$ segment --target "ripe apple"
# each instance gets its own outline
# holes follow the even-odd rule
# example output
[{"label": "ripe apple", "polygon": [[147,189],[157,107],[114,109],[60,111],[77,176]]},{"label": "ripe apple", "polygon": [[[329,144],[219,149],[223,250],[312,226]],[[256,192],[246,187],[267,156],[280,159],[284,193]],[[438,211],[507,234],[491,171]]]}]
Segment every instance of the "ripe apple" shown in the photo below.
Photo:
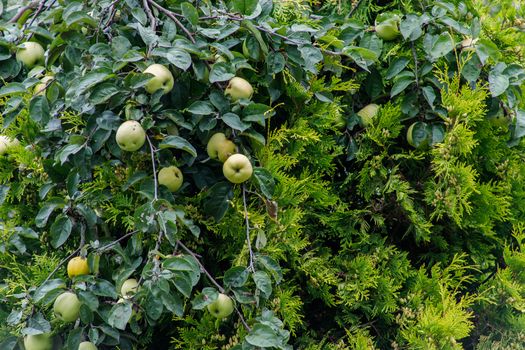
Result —
[{"label": "ripe apple", "polygon": [[50,333],[42,333],[44,334],[31,335],[27,335],[24,339],[24,344],[25,350],[52,350],[53,340],[52,342],[52,337]]},{"label": "ripe apple", "polygon": [[68,262],[67,269],[68,276],[71,278],[75,276],[84,275],[89,274],[89,269],[87,259],[78,256],[73,258]]},{"label": "ripe apple", "polygon": [[216,300],[207,306],[208,311],[214,316],[219,319],[222,319],[228,316],[233,312],[234,308],[233,302],[231,298],[225,294],[219,293],[217,300]]},{"label": "ripe apple", "polygon": [[370,104],[360,109],[356,114],[360,117],[361,123],[365,127],[371,124],[372,120],[377,114],[379,110],[379,106],[376,104]]},{"label": "ripe apple", "polygon": [[19,145],[19,141],[15,138],[11,138],[7,136],[0,135],[0,156],[6,154],[11,148]]},{"label": "ripe apple", "polygon": [[39,43],[35,42],[25,42],[20,45],[16,53],[16,57],[17,61],[22,62],[27,68],[31,68],[38,64],[44,64],[44,56],[45,52],[43,48]]},{"label": "ripe apple", "polygon": [[207,147],[207,152],[210,158],[214,159],[218,159],[222,162],[225,162],[228,157],[236,151],[236,145],[232,141],[227,139],[223,133],[217,133],[212,136],[208,142]]},{"label": "ripe apple", "polygon": [[143,73],[148,73],[153,75],[154,77],[151,78],[145,86],[145,88],[148,93],[152,94],[161,88],[165,94],[169,92],[173,89],[174,83],[174,79],[172,74],[168,68],[163,65],[159,64],[151,64]]},{"label": "ripe apple", "polygon": [[118,129],[116,133],[116,139],[117,143],[121,149],[132,152],[136,151],[142,147],[146,139],[146,135],[144,130],[139,122],[130,120],[121,124]]},{"label": "ripe apple", "polygon": [[121,287],[121,294],[125,299],[129,299],[130,298],[137,292],[138,288],[139,285],[137,280],[135,279],[129,279],[125,281],[124,282]]},{"label": "ripe apple", "polygon": [[183,180],[183,175],[181,171],[178,167],[174,166],[168,166],[170,167],[165,167],[160,170],[158,174],[158,180],[159,184],[167,187],[170,191],[174,192],[178,190],[182,186]]},{"label": "ripe apple", "polygon": [[78,350],[98,350],[97,346],[91,342],[85,341],[80,343],[79,346]]},{"label": "ripe apple", "polygon": [[69,323],[78,320],[81,303],[75,293],[69,292],[64,292],[57,297],[54,303],[53,309],[56,316],[63,321]]},{"label": "ripe apple", "polygon": [[245,155],[239,154],[234,154],[227,158],[223,165],[223,173],[227,180],[233,183],[238,184],[247,181],[251,177],[253,172],[253,168],[249,159]]},{"label": "ripe apple", "polygon": [[236,101],[242,98],[245,99],[251,99],[254,91],[250,83],[244,79],[239,77],[235,77],[230,80],[228,85],[225,91],[225,95],[230,97],[232,101]]},{"label": "ripe apple", "polygon": [[376,18],[375,26],[375,30],[378,37],[386,41],[390,41],[396,39],[400,34],[398,26],[401,19],[396,15],[394,15],[389,13],[385,13],[380,15]]},{"label": "ripe apple", "polygon": [[44,95],[49,82],[50,82],[55,78],[51,75],[47,75],[42,78],[40,83],[36,84],[33,91],[34,91],[34,95]]}]

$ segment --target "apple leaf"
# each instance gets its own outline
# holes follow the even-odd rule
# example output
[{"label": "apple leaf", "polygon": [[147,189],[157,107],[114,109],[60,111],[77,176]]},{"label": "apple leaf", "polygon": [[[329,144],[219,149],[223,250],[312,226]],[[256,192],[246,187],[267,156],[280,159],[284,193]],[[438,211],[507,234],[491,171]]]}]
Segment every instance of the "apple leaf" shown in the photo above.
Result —
[{"label": "apple leaf", "polygon": [[274,193],[275,189],[275,181],[271,174],[268,170],[261,167],[256,167],[254,170],[254,176],[261,191],[268,199],[271,199]]},{"label": "apple leaf", "polygon": [[271,296],[272,290],[272,286],[270,278],[268,274],[264,271],[259,270],[255,272],[252,276],[258,290],[260,290],[264,297],[267,299]]},{"label": "apple leaf", "polygon": [[276,331],[273,330],[271,326],[264,324],[258,323],[253,326],[250,332],[245,339],[249,344],[257,347],[268,348],[276,347],[277,348],[282,348],[282,341]]},{"label": "apple leaf", "polygon": [[224,275],[224,282],[226,286],[233,287],[241,287],[248,281],[249,271],[243,266],[235,266],[226,271]]},{"label": "apple leaf", "polygon": [[160,143],[159,147],[162,149],[169,148],[173,148],[183,150],[195,157],[197,156],[197,152],[195,148],[186,140],[183,138],[179,136],[168,136]]},{"label": "apple leaf", "polygon": [[48,333],[51,331],[51,325],[44,317],[39,311],[27,321],[27,326],[20,332],[25,335],[35,335],[39,334]]},{"label": "apple leaf", "polygon": [[192,308],[196,310],[201,310],[205,308],[206,306],[210,304],[218,298],[218,292],[215,288],[207,287],[203,289],[201,293],[197,294],[191,302],[192,304]]},{"label": "apple leaf", "polygon": [[67,216],[60,214],[55,221],[51,226],[50,230],[51,244],[54,248],[57,248],[64,244],[69,237],[72,231],[73,225],[71,219]]},{"label": "apple leaf", "polygon": [[108,319],[108,324],[118,329],[124,330],[132,314],[132,304],[128,302],[118,303],[114,304],[110,312]]}]

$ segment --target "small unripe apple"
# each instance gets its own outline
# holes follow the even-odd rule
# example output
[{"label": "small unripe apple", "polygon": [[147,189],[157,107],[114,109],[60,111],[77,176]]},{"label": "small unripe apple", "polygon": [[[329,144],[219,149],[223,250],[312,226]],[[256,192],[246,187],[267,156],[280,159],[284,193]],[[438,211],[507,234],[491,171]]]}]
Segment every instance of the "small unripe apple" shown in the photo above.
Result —
[{"label": "small unripe apple", "polygon": [[376,35],[383,40],[388,41],[396,39],[400,35],[399,29],[399,25],[400,19],[397,15],[389,13],[383,13],[376,18],[375,27]]},{"label": "small unripe apple", "polygon": [[377,114],[379,110],[379,106],[376,104],[370,104],[364,107],[356,113],[360,118],[361,124],[366,127],[366,126],[370,125],[373,119]]},{"label": "small unripe apple", "polygon": [[69,292],[64,292],[57,297],[53,305],[54,313],[58,318],[65,322],[70,323],[75,321],[78,319],[80,310],[81,303],[75,293]]},{"label": "small unripe apple", "polygon": [[44,65],[44,60],[45,52],[43,48],[39,43],[35,42],[25,42],[20,45],[16,53],[16,60],[24,64],[27,68],[31,68],[39,64]]},{"label": "small unripe apple", "polygon": [[217,300],[216,300],[207,306],[208,311],[214,316],[219,319],[222,319],[228,316],[233,312],[234,308],[233,302],[231,298],[223,293],[219,293]]},{"label": "small unripe apple", "polygon": [[428,127],[428,123],[418,121],[411,124],[407,131],[407,141],[412,147],[420,149],[427,147],[430,143],[431,139],[431,135],[429,134]]},{"label": "small unripe apple", "polygon": [[227,180],[233,183],[238,184],[247,181],[251,177],[253,172],[253,168],[249,159],[245,155],[239,154],[234,154],[227,158],[223,165],[223,173]]},{"label": "small unripe apple", "polygon": [[172,74],[168,68],[163,65],[159,64],[151,64],[143,73],[148,73],[153,75],[154,77],[151,78],[145,86],[145,88],[148,93],[152,94],[158,90],[162,88],[164,94],[168,93],[173,89],[174,83],[174,79]]},{"label": "small unripe apple", "polygon": [[98,350],[97,346],[91,342],[85,341],[80,343],[79,346],[78,350]]},{"label": "small unripe apple", "polygon": [[116,133],[116,141],[120,148],[126,151],[130,151],[131,152],[136,151],[142,147],[146,139],[146,135],[144,130],[139,122],[130,120],[121,124]]},{"label": "small unripe apple", "polygon": [[54,77],[50,75],[47,75],[42,78],[40,83],[36,84],[33,91],[34,91],[34,95],[43,95],[45,94],[45,90],[47,87],[49,82],[53,80],[55,78]]},{"label": "small unripe apple", "polygon": [[158,180],[159,184],[167,187],[170,191],[174,192],[178,190],[182,186],[183,182],[183,175],[181,171],[178,167],[174,166],[170,166],[161,169],[158,174]]},{"label": "small unripe apple", "polygon": [[234,153],[236,149],[236,145],[232,141],[227,139],[223,133],[215,133],[210,139],[207,144],[207,152],[210,158],[214,159],[218,159],[222,162],[225,162],[228,157]]},{"label": "small unripe apple", "polygon": [[24,344],[25,350],[52,350],[53,340],[52,342],[52,337],[50,333],[42,333],[44,334],[31,335],[27,335],[24,339]]},{"label": "small unripe apple", "polygon": [[78,256],[73,258],[68,262],[67,269],[68,276],[71,278],[75,276],[84,275],[89,274],[89,269],[87,259]]},{"label": "small unripe apple", "polygon": [[235,77],[230,80],[228,85],[225,91],[225,96],[230,96],[231,100],[235,102],[240,99],[251,99],[254,92],[253,88],[249,82],[242,78],[238,77]]},{"label": "small unripe apple", "polygon": [[132,297],[136,294],[139,285],[137,280],[135,279],[129,279],[125,281],[124,282],[121,287],[121,294],[123,298],[128,299]]},{"label": "small unripe apple", "polygon": [[11,148],[19,145],[20,144],[18,140],[19,139],[7,137],[9,136],[0,135],[0,156],[3,155],[7,154]]}]

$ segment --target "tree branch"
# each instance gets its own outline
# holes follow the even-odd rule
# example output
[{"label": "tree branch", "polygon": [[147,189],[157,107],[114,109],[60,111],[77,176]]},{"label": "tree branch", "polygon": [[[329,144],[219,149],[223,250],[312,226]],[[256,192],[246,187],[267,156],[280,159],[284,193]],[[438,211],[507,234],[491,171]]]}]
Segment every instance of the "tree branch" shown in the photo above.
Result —
[{"label": "tree branch", "polygon": [[26,11],[34,9],[38,6],[39,2],[40,1],[33,1],[27,5],[20,8],[16,14],[10,19],[8,23],[14,23],[18,21],[24,14]]},{"label": "tree branch", "polygon": [[156,167],[155,158],[155,151],[150,139],[146,134],[146,138],[148,142],[150,149],[151,158],[153,171],[154,185],[154,201],[158,201],[158,184]]},{"label": "tree branch", "polygon": [[254,255],[251,244],[250,230],[251,230],[249,223],[247,204],[246,197],[246,187],[244,183],[242,186],[243,203],[244,207],[244,213],[246,229],[246,238],[249,251],[249,264],[248,269],[252,271],[253,272],[255,272],[254,259]]},{"label": "tree branch", "polygon": [[45,284],[59,269],[62,265],[68,261],[80,251],[80,248],[78,248],[74,251],[68,256],[59,262],[59,263],[55,268],[47,277],[42,283],[41,285]]},{"label": "tree branch", "polygon": [[170,18],[180,29],[184,32],[191,42],[195,44],[196,42],[193,35],[189,32],[187,28],[180,22],[175,13],[163,7],[152,0],[144,0],[146,1]]},{"label": "tree branch", "polygon": [[112,242],[108,244],[97,249],[97,251],[102,252],[108,249],[114,245],[127,238],[140,231],[136,230],[127,234]]}]

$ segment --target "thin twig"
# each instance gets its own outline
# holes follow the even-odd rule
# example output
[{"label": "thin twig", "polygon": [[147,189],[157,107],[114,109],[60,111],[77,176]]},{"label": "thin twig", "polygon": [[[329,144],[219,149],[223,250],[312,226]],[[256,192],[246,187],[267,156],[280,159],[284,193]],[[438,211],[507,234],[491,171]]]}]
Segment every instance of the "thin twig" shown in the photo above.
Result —
[{"label": "thin twig", "polygon": [[163,7],[152,0],[147,0],[150,4],[158,9],[158,10],[162,12],[172,20],[186,35],[193,44],[197,43],[196,42],[193,36],[184,25],[180,22],[175,13]]},{"label": "thin twig", "polygon": [[246,229],[246,236],[249,252],[249,264],[248,269],[252,271],[253,272],[255,272],[254,259],[254,255],[251,244],[250,230],[251,230],[249,223],[247,204],[246,197],[246,189],[245,184],[243,184],[242,189],[243,198],[244,212],[245,221]]},{"label": "thin twig", "polygon": [[352,8],[346,16],[346,18],[348,18],[357,10],[360,5],[362,1],[363,0],[358,0],[356,4]]},{"label": "thin twig", "polygon": [[27,5],[20,8],[14,16],[10,19],[8,23],[14,23],[18,21],[24,14],[26,11],[31,10],[37,7],[39,3],[39,1],[33,1]]},{"label": "thin twig", "polygon": [[155,158],[155,150],[151,142],[150,138],[146,134],[146,138],[148,142],[150,149],[152,165],[153,170],[154,186],[154,201],[158,201],[158,184],[156,167]]},{"label": "thin twig", "polygon": [[151,8],[150,8],[148,0],[143,0],[143,5],[146,13],[150,21],[150,25],[151,29],[155,32],[156,30],[157,22],[156,18],[153,14]]},{"label": "thin twig", "polygon": [[416,50],[414,44],[414,42],[411,42],[411,48],[414,61],[415,65],[415,71],[416,87],[419,88],[418,68],[418,63]]},{"label": "thin twig", "polygon": [[59,269],[64,263],[68,261],[80,251],[80,248],[78,248],[68,256],[59,262],[59,263],[55,268],[47,277],[41,284],[42,285],[46,283]]},{"label": "thin twig", "polygon": [[127,238],[140,231],[136,230],[134,231],[130,232],[116,240],[104,246],[97,249],[97,251],[101,252],[106,250],[114,245]]},{"label": "thin twig", "polygon": [[[213,285],[218,289],[220,293],[224,293],[225,289],[214,279],[197,257],[197,254],[195,253],[187,247],[179,240],[178,239],[177,243],[181,248],[189,254],[193,257],[194,257],[201,270],[208,278]],[[243,315],[237,307],[235,304],[234,307],[242,323],[248,332],[252,331],[251,330],[251,329],[248,325]]]},{"label": "thin twig", "polygon": [[[24,23],[23,30],[24,30],[32,26],[32,25],[36,19],[42,11],[47,0],[41,0],[36,11],[32,17],[30,22],[26,26]],[[31,38],[32,34],[31,32],[27,40],[28,40]]]}]

